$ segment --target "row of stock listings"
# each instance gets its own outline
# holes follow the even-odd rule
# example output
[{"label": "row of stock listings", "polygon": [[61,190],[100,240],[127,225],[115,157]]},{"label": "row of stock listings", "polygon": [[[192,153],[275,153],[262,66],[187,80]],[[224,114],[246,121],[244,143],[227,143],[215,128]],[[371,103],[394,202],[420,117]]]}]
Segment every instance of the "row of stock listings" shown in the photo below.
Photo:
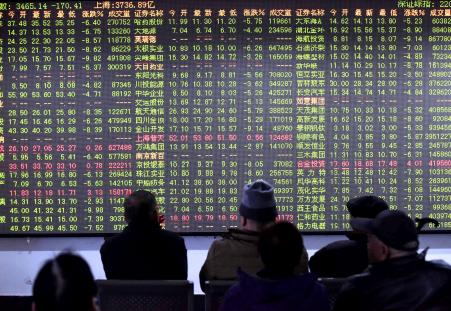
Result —
[{"label": "row of stock listings", "polygon": [[430,216],[442,221],[442,229],[451,229],[451,1],[280,1],[119,1],[0,3],[0,234],[67,233],[108,233],[120,231],[124,226],[122,202],[135,189],[150,189],[156,194],[166,228],[182,232],[218,232],[238,223],[237,213],[243,184],[262,177],[275,185],[280,220],[293,221],[304,232],[348,230],[348,217],[344,203],[355,196],[370,192],[385,198],[391,206],[405,210],[413,217]]}]

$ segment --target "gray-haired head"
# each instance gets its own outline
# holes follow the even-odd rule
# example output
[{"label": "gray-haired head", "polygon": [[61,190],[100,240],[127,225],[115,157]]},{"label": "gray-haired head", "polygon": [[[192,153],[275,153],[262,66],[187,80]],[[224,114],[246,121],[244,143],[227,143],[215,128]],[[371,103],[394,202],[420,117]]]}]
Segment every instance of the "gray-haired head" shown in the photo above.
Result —
[{"label": "gray-haired head", "polygon": [[145,221],[154,220],[156,214],[157,202],[154,194],[148,191],[144,190],[137,190],[131,194],[125,199],[124,204],[124,213],[125,219],[128,223],[136,221]]}]

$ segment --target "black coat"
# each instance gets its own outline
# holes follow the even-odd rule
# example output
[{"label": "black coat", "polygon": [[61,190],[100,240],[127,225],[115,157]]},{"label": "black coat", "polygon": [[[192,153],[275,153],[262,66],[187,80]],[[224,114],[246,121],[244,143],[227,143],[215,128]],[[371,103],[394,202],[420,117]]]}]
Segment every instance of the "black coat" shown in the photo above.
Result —
[{"label": "black coat", "polygon": [[451,281],[451,266],[426,261],[415,255],[387,260],[373,265],[370,269],[368,273],[352,277],[348,283],[344,285],[341,292],[338,296],[335,304],[334,311],[402,311],[425,310],[433,310],[428,307],[429,301],[434,302],[431,306],[436,306],[440,299],[449,296],[449,292],[444,294],[447,296],[439,297],[449,286]]},{"label": "black coat", "polygon": [[123,230],[123,232],[114,237],[105,241],[100,250],[102,262],[107,279],[148,280],[187,280],[187,252],[183,239],[174,233],[154,226],[148,223],[144,224],[131,224]]},{"label": "black coat", "polygon": [[350,239],[332,242],[319,250],[310,258],[309,265],[311,272],[315,273],[318,277],[329,278],[339,278],[348,277],[352,275],[362,273],[368,266],[367,246],[366,237],[357,235],[350,236]]}]

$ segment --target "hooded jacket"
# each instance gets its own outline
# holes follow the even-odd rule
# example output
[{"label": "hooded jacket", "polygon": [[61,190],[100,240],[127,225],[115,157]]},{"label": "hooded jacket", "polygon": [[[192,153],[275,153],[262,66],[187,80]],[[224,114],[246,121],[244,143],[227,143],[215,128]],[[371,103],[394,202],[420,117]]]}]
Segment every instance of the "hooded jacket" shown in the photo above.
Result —
[{"label": "hooded jacket", "polygon": [[235,285],[227,292],[222,306],[221,311],[274,311],[278,310],[289,311],[309,311],[313,310],[318,311],[325,311],[329,310],[328,298],[323,286],[316,281],[312,274],[307,273],[277,280],[264,279],[257,276],[252,276],[239,270],[239,283]]}]

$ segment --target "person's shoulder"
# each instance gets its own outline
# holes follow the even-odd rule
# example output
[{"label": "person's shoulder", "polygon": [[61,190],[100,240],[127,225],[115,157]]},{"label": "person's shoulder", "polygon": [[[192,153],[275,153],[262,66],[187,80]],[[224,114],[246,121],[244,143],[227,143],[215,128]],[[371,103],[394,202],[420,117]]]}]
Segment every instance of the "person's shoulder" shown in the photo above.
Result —
[{"label": "person's shoulder", "polygon": [[218,250],[227,248],[230,246],[231,240],[223,236],[219,237],[218,237],[213,240],[209,248],[211,250]]},{"label": "person's shoulder", "polygon": [[227,247],[235,245],[252,245],[256,244],[259,238],[259,233],[253,231],[243,230],[235,228],[230,228],[227,232],[223,234],[219,237],[214,240],[212,244],[213,247]]},{"label": "person's shoulder", "polygon": [[163,229],[158,229],[160,230],[156,230],[154,234],[155,236],[156,239],[157,237],[160,241],[161,240],[178,244],[182,244],[185,245],[185,240],[178,234],[172,231]]},{"label": "person's shoulder", "polygon": [[260,236],[260,232],[256,231],[247,230],[236,228],[229,228],[228,232],[227,232],[222,236],[222,240],[225,241],[255,244],[258,242]]},{"label": "person's shoulder", "polygon": [[184,239],[178,234],[172,231],[164,229],[160,229],[159,231],[158,229],[156,234],[163,238],[172,240],[180,242],[184,242]]},{"label": "person's shoulder", "polygon": [[[305,273],[298,276],[298,282],[301,287],[299,292],[309,293],[310,299],[318,300],[316,301],[320,304],[322,302],[327,301],[328,294],[326,285],[321,282],[317,279],[316,274],[310,273]],[[328,303],[326,308],[320,308],[320,310],[324,310],[328,308]]]},{"label": "person's shoulder", "polygon": [[122,249],[122,248],[129,243],[127,243],[127,239],[126,236],[125,238],[123,233],[120,233],[110,237],[106,237],[100,249],[101,254],[105,254],[117,251],[118,249]]},{"label": "person's shoulder", "polygon": [[356,274],[345,278],[344,282],[342,289],[352,290],[357,289],[362,289],[366,287],[368,286],[366,285],[373,285],[374,281],[374,277],[371,273],[367,272],[363,272],[363,273]]},{"label": "person's shoulder", "polygon": [[254,248],[254,243],[249,241],[254,238],[252,235],[248,235],[245,231],[238,229],[229,229],[229,231],[215,238],[211,244],[209,248],[209,252],[210,256],[219,257],[227,256],[233,253],[242,253],[246,248],[246,250],[250,247]]},{"label": "person's shoulder", "polygon": [[426,264],[437,269],[443,269],[441,270],[451,271],[451,265],[446,262],[443,260],[431,260],[429,261],[425,261]]},{"label": "person's shoulder", "polygon": [[365,301],[366,294],[369,286],[375,285],[373,281],[371,281],[371,276],[367,273],[360,274],[348,277],[337,294],[333,310],[336,311],[363,310],[366,310],[361,308],[362,301]]},{"label": "person's shoulder", "polygon": [[341,240],[339,241],[335,241],[323,247],[316,252],[310,259],[310,265],[315,265],[316,268],[323,270],[327,270],[327,267],[316,267],[316,265],[324,265],[323,261],[327,261],[334,265],[346,263],[342,261],[351,262],[360,261],[364,259],[366,264],[366,253],[367,255],[366,245],[362,245],[358,241],[350,240]]},{"label": "person's shoulder", "polygon": [[229,311],[240,310],[240,307],[242,307],[245,300],[242,296],[243,295],[243,291],[240,283],[238,282],[230,287],[227,291],[224,296],[223,302],[220,309],[222,311]]},{"label": "person's shoulder", "polygon": [[107,247],[111,247],[109,246],[114,245],[121,242],[125,238],[123,233],[119,233],[112,236],[106,237],[105,238],[103,245],[102,243],[102,248]]},{"label": "person's shoulder", "polygon": [[450,265],[446,262],[442,260],[433,260],[429,261],[424,261],[424,265],[426,270],[439,274],[443,276],[447,276],[451,281],[451,265]]},{"label": "person's shoulder", "polygon": [[[321,250],[334,252],[335,251],[340,252],[343,250],[347,250],[351,249],[360,248],[362,247],[362,243],[359,242],[354,240],[338,240],[340,241],[335,241],[330,243],[322,248],[321,249]],[[366,245],[364,245],[365,247],[366,249]]]}]

